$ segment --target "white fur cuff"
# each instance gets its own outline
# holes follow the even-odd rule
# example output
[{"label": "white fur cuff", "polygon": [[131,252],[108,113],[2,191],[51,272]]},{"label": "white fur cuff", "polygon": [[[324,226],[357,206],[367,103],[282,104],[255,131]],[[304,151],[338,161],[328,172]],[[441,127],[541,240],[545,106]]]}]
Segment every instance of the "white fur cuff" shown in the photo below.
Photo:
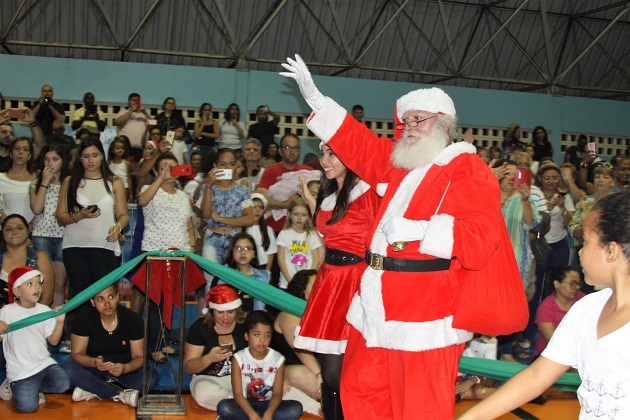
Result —
[{"label": "white fur cuff", "polygon": [[347,111],[333,100],[327,97],[325,98],[324,104],[320,110],[312,115],[307,124],[307,127],[319,138],[325,143],[326,143],[334,136],[341,126],[347,114]]},{"label": "white fur cuff", "polygon": [[419,250],[420,253],[446,259],[450,259],[452,255],[454,243],[454,217],[447,214],[436,215],[431,217],[424,239],[421,243]]}]

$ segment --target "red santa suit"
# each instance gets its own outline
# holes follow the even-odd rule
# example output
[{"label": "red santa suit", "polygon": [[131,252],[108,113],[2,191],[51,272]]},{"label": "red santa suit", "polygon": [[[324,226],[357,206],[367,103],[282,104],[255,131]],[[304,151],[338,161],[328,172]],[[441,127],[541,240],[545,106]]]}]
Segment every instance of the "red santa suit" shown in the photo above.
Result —
[{"label": "red santa suit", "polygon": [[[378,267],[378,259],[363,273],[359,293],[354,297],[347,318],[355,330],[350,335],[342,372],[341,397],[345,418],[370,419],[453,418],[454,390],[458,361],[466,342],[472,338],[472,332],[453,327],[453,316],[461,300],[460,292],[466,281],[483,276],[487,266],[492,265],[491,273],[518,273],[500,209],[500,194],[497,180],[485,164],[475,155],[475,147],[465,142],[453,144],[442,150],[433,162],[410,171],[393,167],[389,158],[395,142],[388,138],[380,138],[364,125],[359,123],[334,101],[326,97],[323,107],[310,117],[308,127],[331,148],[344,164],[384,196],[369,236],[367,247],[373,254],[404,260],[446,260],[446,268],[435,271],[389,271]],[[407,248],[394,253],[378,225],[393,216],[401,216],[407,219],[429,221],[423,241],[409,241]],[[528,318],[524,292],[521,300],[513,303],[523,326]],[[471,305],[492,305],[492,296],[485,296],[485,301],[466,302]]]}]

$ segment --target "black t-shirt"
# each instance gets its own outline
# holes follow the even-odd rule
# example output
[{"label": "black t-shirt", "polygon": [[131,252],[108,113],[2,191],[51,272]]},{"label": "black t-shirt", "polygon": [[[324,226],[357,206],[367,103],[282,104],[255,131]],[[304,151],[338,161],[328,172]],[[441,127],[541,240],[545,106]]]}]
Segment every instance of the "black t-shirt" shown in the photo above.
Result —
[{"label": "black t-shirt", "polygon": [[83,308],[75,319],[72,328],[72,334],[89,338],[86,354],[91,357],[103,356],[104,361],[108,361],[116,363],[127,363],[132,360],[130,342],[143,339],[144,333],[144,324],[142,319],[136,313],[125,307],[120,305],[117,308],[118,324],[112,335],[103,328],[100,315],[96,309],[90,305]]},{"label": "black t-shirt", "polygon": [[[213,328],[209,328],[203,323],[203,318],[199,318],[193,323],[188,332],[186,342],[193,345],[204,347],[202,355],[209,353],[212,348],[219,345],[219,335]],[[196,374],[199,374],[221,377],[231,375],[231,361],[229,357],[226,361],[212,363],[200,372]],[[243,324],[236,323],[233,331],[231,335],[235,346],[234,353],[244,348],[248,345],[244,337],[245,329]]]},{"label": "black t-shirt", "polygon": [[[62,116],[65,112],[63,105],[52,100],[51,99],[47,105],[45,103],[40,106],[38,111],[35,117],[42,129],[45,135],[47,136],[52,134],[52,124],[56,118],[55,117],[50,109],[53,106]],[[31,109],[33,109],[38,105],[38,101],[36,101]]]},{"label": "black t-shirt", "polygon": [[272,121],[268,121],[263,123],[256,123],[250,126],[248,132],[248,137],[252,137],[258,139],[262,144],[261,156],[266,156],[267,150],[270,143],[274,142],[274,138],[276,130],[276,124]]}]

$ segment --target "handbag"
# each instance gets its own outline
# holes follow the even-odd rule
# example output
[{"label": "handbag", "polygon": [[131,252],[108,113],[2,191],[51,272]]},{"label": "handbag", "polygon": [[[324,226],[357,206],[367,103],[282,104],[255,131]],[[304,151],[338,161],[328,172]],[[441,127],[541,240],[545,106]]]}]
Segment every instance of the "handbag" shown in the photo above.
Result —
[{"label": "handbag", "polygon": [[542,236],[540,232],[536,231],[537,236],[534,240],[530,242],[530,248],[531,250],[537,265],[542,266],[546,265],[549,255],[551,251],[551,246],[547,243],[546,239]]},{"label": "handbag", "polygon": [[542,219],[532,231],[536,234],[536,238],[530,242],[530,248],[533,255],[538,266],[542,266],[546,265],[551,249],[551,248],[544,237],[541,232],[549,229],[551,217],[547,212],[540,212]]}]

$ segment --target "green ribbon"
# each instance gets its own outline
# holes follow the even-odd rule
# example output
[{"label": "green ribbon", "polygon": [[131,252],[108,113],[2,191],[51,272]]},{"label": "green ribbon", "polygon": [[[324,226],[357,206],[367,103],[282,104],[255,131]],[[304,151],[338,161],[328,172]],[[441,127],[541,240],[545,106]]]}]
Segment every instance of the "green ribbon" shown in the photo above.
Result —
[{"label": "green ribbon", "polygon": [[[306,304],[304,300],[293,296],[275,287],[261,282],[233,269],[206,259],[189,251],[151,251],[138,256],[108,274],[78,294],[70,300],[57,312],[51,311],[34,315],[10,324],[7,333],[21,329],[65,313],[72,311],[133,270],[149,255],[165,257],[172,256],[185,256],[194,261],[199,267],[238,289],[256,298],[281,310],[299,317],[303,314]],[[465,373],[506,381],[527,366],[497,360],[462,357],[459,364],[459,370]],[[576,391],[580,384],[579,375],[572,373],[564,373],[552,388],[568,391]]]}]

